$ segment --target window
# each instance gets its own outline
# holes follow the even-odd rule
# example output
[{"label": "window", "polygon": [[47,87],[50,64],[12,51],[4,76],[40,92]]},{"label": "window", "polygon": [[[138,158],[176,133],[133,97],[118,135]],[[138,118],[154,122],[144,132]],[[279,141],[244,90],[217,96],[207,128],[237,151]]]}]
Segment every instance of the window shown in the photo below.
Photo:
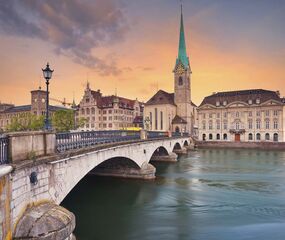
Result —
[{"label": "window", "polygon": [[256,140],[259,141],[260,141],[261,137],[260,133],[257,133],[256,136]]},{"label": "window", "polygon": [[90,101],[90,99],[88,98],[86,98],[86,103],[89,103]]},{"label": "window", "polygon": [[159,129],[158,128],[158,111],[156,107],[155,109],[155,130]]},{"label": "window", "polygon": [[273,114],[274,116],[278,116],[278,110],[274,110]]},{"label": "window", "polygon": [[95,108],[91,108],[91,113],[94,114],[95,114]]},{"label": "window", "polygon": [[108,126],[110,128],[112,128],[112,123],[109,123]]},{"label": "window", "polygon": [[203,130],[207,129],[206,128],[206,122],[204,120],[202,124],[203,124]]},{"label": "window", "polygon": [[274,133],[273,137],[273,141],[278,142],[278,134],[276,133]]},{"label": "window", "polygon": [[253,128],[252,121],[253,120],[249,120],[248,123],[248,128],[251,129]]},{"label": "window", "polygon": [[269,129],[270,127],[270,123],[268,119],[267,121],[266,119],[265,124],[266,129]]},{"label": "window", "polygon": [[248,138],[248,140],[251,140],[249,141],[253,140],[253,134],[251,133],[249,133]]},{"label": "window", "polygon": [[88,107],[86,110],[86,114],[89,115],[90,113],[90,109]]},{"label": "window", "polygon": [[252,117],[252,111],[249,111],[248,114],[249,117]]},{"label": "window", "polygon": [[274,120],[274,129],[278,129],[278,121],[276,120]]},{"label": "window", "polygon": [[227,122],[224,122],[224,130],[227,130]]},{"label": "window", "polygon": [[106,114],[108,112],[105,110],[103,110],[103,114]]},{"label": "window", "polygon": [[265,140],[268,140],[266,141],[270,140],[270,135],[271,134],[267,133],[265,135]]},{"label": "window", "polygon": [[267,111],[266,109],[265,114],[267,117],[270,115],[270,111],[268,110]]},{"label": "window", "polygon": [[216,127],[219,131],[220,127],[220,121],[217,121],[216,123]]},{"label": "window", "polygon": [[252,104],[252,100],[250,100],[252,99],[248,100],[248,104],[251,105]]},{"label": "window", "polygon": [[256,100],[256,104],[260,104],[260,99],[258,97]]},{"label": "window", "polygon": [[240,123],[238,122],[236,122],[236,130],[239,130],[240,128]]},{"label": "window", "polygon": [[240,114],[238,113],[240,112],[236,112],[236,117],[238,118]]},{"label": "window", "polygon": [[224,112],[224,118],[227,118],[227,112]]},{"label": "window", "polygon": [[261,127],[261,125],[260,122],[261,124],[260,120],[256,120],[256,129],[260,129]]},{"label": "window", "polygon": [[181,76],[179,78],[178,85],[181,85],[179,86],[183,85],[183,80]]},{"label": "window", "polygon": [[227,140],[227,134],[225,134],[227,133],[223,134],[223,140]]},{"label": "window", "polygon": [[220,101],[217,101],[216,104],[216,106],[220,106]]},{"label": "window", "polygon": [[213,129],[212,122],[213,121],[209,121],[209,130],[212,130]]},{"label": "window", "polygon": [[111,114],[112,114],[112,110],[109,110],[108,113]]},{"label": "window", "polygon": [[213,116],[213,114],[211,112],[209,115],[209,118],[212,118]]},{"label": "window", "polygon": [[220,134],[217,134],[216,137],[217,140],[220,140]]},{"label": "window", "polygon": [[223,101],[223,105],[226,106],[227,105],[227,101]]},{"label": "window", "polygon": [[203,115],[203,119],[205,119],[206,118],[206,114],[204,113]]},{"label": "window", "polygon": [[109,116],[109,121],[112,121],[112,116]]},{"label": "window", "polygon": [[207,140],[206,139],[206,134],[203,134],[202,137],[203,141]]},{"label": "window", "polygon": [[209,134],[209,140],[212,140],[213,139],[213,135],[211,134]]},{"label": "window", "polygon": [[257,111],[256,113],[256,117],[257,115],[259,118],[260,114],[260,111]]},{"label": "window", "polygon": [[161,130],[163,130],[163,113],[161,110],[160,115],[160,120]]}]

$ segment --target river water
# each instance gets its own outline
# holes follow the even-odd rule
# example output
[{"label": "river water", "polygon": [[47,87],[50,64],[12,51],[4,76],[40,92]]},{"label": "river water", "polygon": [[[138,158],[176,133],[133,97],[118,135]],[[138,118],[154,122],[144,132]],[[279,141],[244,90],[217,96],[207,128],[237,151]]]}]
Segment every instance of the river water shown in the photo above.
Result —
[{"label": "river water", "polygon": [[83,179],[72,191],[63,202],[63,206],[75,213],[77,221],[75,234],[79,240],[192,240],[241,240],[245,239],[268,240],[285,240],[285,152],[271,151],[241,150],[212,150],[206,149],[190,152],[185,156],[179,158],[179,162],[173,164],[159,163],[154,164],[157,169],[157,179],[153,181],[144,181],[88,176]]}]

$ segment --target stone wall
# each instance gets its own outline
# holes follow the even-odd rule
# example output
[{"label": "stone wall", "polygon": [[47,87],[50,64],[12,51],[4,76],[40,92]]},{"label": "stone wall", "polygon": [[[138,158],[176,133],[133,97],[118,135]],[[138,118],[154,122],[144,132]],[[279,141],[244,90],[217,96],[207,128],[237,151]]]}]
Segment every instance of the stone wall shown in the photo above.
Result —
[{"label": "stone wall", "polygon": [[197,140],[196,145],[198,148],[242,148],[249,149],[247,148],[254,149],[264,149],[281,150],[285,150],[285,142],[234,142],[216,141],[198,141]]}]

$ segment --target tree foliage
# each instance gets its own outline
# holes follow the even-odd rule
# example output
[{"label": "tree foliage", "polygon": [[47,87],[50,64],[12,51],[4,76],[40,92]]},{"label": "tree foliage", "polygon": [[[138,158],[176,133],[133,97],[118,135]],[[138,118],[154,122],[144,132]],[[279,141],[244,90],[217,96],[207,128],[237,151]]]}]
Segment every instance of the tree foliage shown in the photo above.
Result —
[{"label": "tree foliage", "polygon": [[60,110],[55,112],[52,118],[52,127],[57,131],[62,131],[62,132],[71,130],[75,128],[75,122],[74,111],[72,110]]},{"label": "tree foliage", "polygon": [[12,118],[11,123],[7,126],[7,130],[10,131],[34,131],[43,129],[44,125],[44,116],[38,116],[28,113],[20,113],[19,115]]}]

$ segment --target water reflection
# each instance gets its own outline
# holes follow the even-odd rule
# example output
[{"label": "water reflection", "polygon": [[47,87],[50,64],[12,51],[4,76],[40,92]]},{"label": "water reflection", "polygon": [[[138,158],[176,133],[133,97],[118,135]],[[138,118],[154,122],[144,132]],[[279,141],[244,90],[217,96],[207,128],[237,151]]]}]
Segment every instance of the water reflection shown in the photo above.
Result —
[{"label": "water reflection", "polygon": [[107,239],[163,240],[189,240],[257,239],[266,240],[270,239],[279,240],[285,240],[285,189],[284,185],[285,175],[285,152],[271,151],[239,150],[210,150],[205,149],[197,151],[189,152],[188,156],[180,158],[178,164],[155,164],[158,176],[156,180],[146,182],[140,181],[93,177],[89,176],[79,183],[62,204],[75,213],[77,218],[76,236],[80,240]]}]

